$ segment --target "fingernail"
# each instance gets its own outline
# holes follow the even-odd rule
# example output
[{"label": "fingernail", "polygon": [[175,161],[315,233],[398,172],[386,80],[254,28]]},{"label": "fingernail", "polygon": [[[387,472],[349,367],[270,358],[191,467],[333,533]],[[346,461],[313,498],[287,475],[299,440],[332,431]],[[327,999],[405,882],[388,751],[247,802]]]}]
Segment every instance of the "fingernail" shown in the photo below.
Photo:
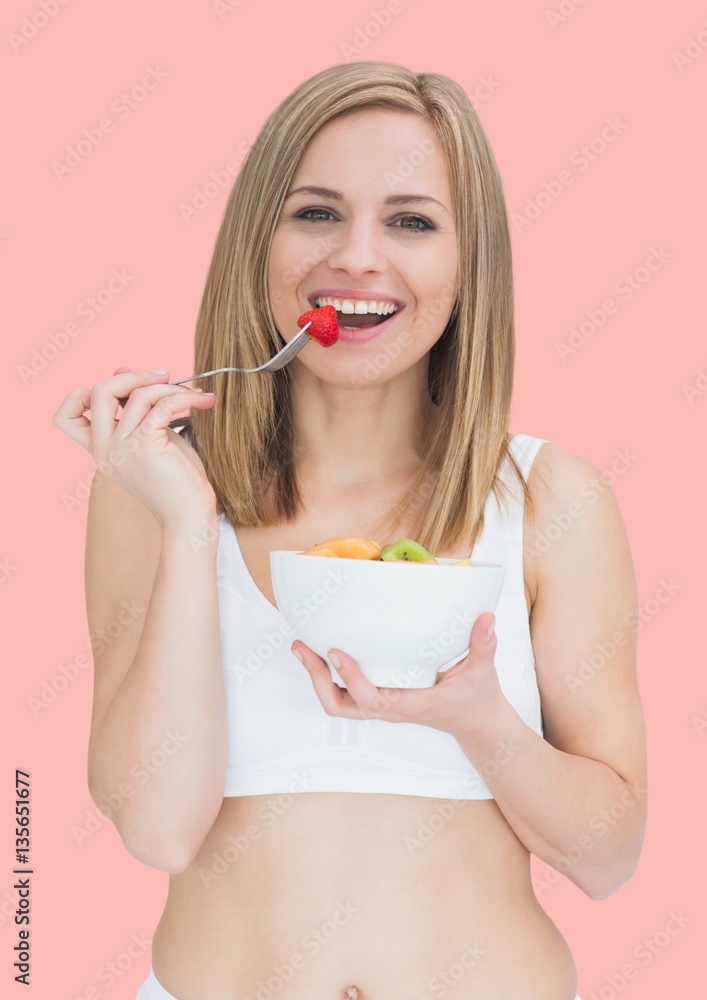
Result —
[{"label": "fingernail", "polygon": [[298,651],[292,650],[291,651],[293,654],[300,662],[304,663],[303,657]]},{"label": "fingernail", "polygon": [[164,375],[168,373],[168,370],[151,370],[151,373],[158,375]]},{"label": "fingernail", "polygon": [[334,652],[329,652],[329,658],[330,662],[336,670],[340,669],[341,665],[340,657]]},{"label": "fingernail", "polygon": [[495,615],[487,629],[486,636],[487,639],[491,639],[495,629]]}]

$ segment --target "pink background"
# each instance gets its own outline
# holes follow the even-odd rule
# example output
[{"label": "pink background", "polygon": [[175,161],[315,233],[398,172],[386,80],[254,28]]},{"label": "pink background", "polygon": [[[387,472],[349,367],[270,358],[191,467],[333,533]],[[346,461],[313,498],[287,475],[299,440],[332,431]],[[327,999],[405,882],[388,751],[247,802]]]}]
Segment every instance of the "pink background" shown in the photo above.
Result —
[{"label": "pink background", "polygon": [[[707,752],[707,684],[698,628],[705,620],[695,551],[704,521],[704,424],[707,411],[707,351],[704,332],[705,86],[707,79],[707,6],[695,0],[656,4],[561,0],[469,5],[449,0],[404,0],[377,37],[369,39],[365,26],[386,4],[311,0],[293,4],[225,0],[220,11],[208,0],[104,3],[43,1],[27,0],[2,6],[2,93],[15,95],[5,118],[0,248],[4,275],[3,422],[6,479],[0,598],[4,619],[3,771],[6,814],[1,833],[0,906],[3,994],[14,996],[12,898],[12,773],[17,766],[33,773],[33,996],[77,1000],[93,985],[102,997],[132,999],[149,966],[149,948],[134,942],[151,937],[166,898],[168,876],[135,861],[89,797],[85,777],[92,683],[83,589],[86,489],[94,468],[90,455],[52,426],[51,418],[68,391],[109,377],[116,366],[169,368],[174,379],[191,373],[192,330],[227,190],[214,189],[188,222],[179,209],[230,163],[237,165],[269,112],[305,77],[348,58],[385,60],[452,76],[473,98],[501,169],[510,216],[520,216],[567,169],[572,180],[523,227],[512,224],[517,305],[517,369],[511,430],[544,437],[608,470],[622,453],[632,457],[611,479],[630,537],[644,618],[638,637],[640,681],[649,733],[649,824],[639,871],[614,897],[596,903],[534,858],[539,899],[565,936],[577,961],[581,997],[659,998],[696,995],[704,989],[705,894],[704,759]],[[52,164],[107,116],[114,128],[73,171],[58,179]],[[110,105],[151,69],[161,71],[161,82],[125,117]],[[86,314],[85,301],[106,286],[114,269],[130,276],[99,315]],[[599,137],[608,119],[620,122],[618,133],[583,168],[575,152]],[[556,347],[586,321],[577,349],[563,361]],[[63,689],[38,713],[29,703],[56,680]],[[119,961],[122,976],[110,987],[98,975],[108,961]],[[688,921],[674,937],[663,933],[673,910]],[[658,952],[647,963],[636,956],[646,938]],[[610,297],[617,306],[612,315],[588,319]],[[78,845],[74,831],[92,820],[95,830]],[[656,248],[663,258],[654,271],[640,270]],[[676,592],[662,604],[655,594],[670,580]],[[636,285],[629,298],[621,282],[634,273]],[[621,982],[626,963],[638,969],[635,978]],[[22,375],[44,353],[44,369]],[[73,320],[75,337],[58,336]]]}]

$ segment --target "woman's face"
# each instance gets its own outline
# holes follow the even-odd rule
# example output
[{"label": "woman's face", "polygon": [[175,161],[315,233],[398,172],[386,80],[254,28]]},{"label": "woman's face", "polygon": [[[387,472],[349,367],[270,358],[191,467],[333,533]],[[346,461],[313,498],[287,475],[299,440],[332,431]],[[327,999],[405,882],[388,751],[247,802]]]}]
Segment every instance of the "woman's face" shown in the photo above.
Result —
[{"label": "woman's face", "polygon": [[[429,124],[417,115],[369,108],[330,122],[311,141],[292,181],[273,238],[268,265],[269,295],[277,327],[287,342],[298,332],[297,319],[302,313],[321,304],[334,303],[339,324],[339,342],[325,349],[313,343],[306,346],[292,364],[302,363],[315,376],[333,385],[358,386],[387,381],[420,361],[444,332],[457,293],[457,251],[450,180],[444,152]],[[363,303],[376,312],[362,314]],[[394,314],[386,315],[391,304],[398,306]]]}]

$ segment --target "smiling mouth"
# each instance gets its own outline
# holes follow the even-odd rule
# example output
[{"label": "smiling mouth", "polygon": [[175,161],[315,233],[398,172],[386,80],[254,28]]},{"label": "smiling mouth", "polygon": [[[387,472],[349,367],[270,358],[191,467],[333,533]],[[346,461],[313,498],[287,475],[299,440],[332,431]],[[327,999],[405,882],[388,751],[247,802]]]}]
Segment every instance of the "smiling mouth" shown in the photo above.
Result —
[{"label": "smiling mouth", "polygon": [[[342,309],[342,301],[328,297],[324,298],[317,296],[315,300],[315,306],[318,307],[324,304],[333,304],[336,309],[338,327],[343,330],[360,330],[374,327],[385,322],[401,310],[399,306],[391,304],[382,307],[382,313],[372,308],[373,304],[364,311],[359,311],[359,302],[354,300],[356,311],[348,311],[352,303],[349,302],[346,310]],[[361,300],[363,306],[367,304]]]}]

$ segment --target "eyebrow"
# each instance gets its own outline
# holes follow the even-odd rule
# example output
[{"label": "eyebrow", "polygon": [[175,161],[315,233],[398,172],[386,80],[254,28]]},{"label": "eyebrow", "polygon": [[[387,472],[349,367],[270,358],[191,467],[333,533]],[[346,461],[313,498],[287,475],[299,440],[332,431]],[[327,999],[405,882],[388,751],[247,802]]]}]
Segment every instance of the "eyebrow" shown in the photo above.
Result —
[{"label": "eyebrow", "polygon": [[[391,195],[385,199],[384,204],[395,205],[404,205],[416,202],[419,203],[434,203],[446,211],[448,211],[443,204],[436,199],[429,196],[410,194],[401,194],[399,195]],[[306,193],[321,197],[339,201],[343,200],[343,196],[340,192],[322,187],[312,186],[304,186],[293,190],[288,193],[285,200],[298,193]]]}]

